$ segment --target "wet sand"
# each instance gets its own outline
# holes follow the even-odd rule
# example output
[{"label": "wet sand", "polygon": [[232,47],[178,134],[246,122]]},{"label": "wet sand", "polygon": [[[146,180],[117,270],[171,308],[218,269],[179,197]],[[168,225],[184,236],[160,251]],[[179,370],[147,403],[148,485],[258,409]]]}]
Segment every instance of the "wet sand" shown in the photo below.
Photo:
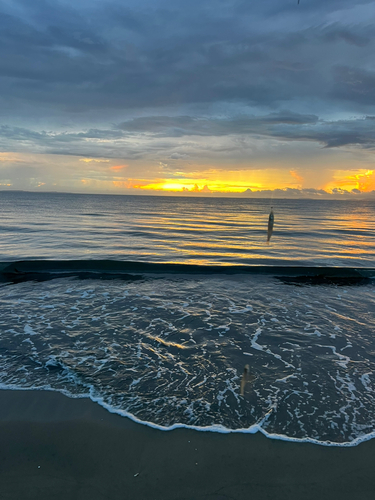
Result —
[{"label": "wet sand", "polygon": [[0,499],[5,500],[25,499],[52,500],[121,500],[129,499],[154,500],[241,500],[327,499],[373,500],[375,493],[375,439],[353,448],[340,448],[285,442],[267,439],[263,435],[221,434],[180,429],[168,432],[159,431],[112,414],[86,399],[71,399],[57,393],[42,391],[0,391]]}]

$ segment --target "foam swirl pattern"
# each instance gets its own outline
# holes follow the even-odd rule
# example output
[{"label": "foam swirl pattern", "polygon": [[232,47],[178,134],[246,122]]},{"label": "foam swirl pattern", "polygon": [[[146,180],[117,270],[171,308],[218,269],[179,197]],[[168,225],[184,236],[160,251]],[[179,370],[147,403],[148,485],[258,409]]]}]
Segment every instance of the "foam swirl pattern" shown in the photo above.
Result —
[{"label": "foam swirl pattern", "polygon": [[[374,373],[375,369],[374,314],[375,286],[371,283],[360,286],[301,286],[289,285],[269,276],[215,276],[151,275],[137,281],[103,280],[61,278],[41,283],[30,281],[0,287],[0,387],[54,389],[74,397],[91,397],[111,410],[163,428],[179,425],[226,430],[259,428],[269,435],[341,445],[369,438],[375,430]],[[244,394],[240,395],[241,376],[246,363],[250,366],[251,378],[246,384]]]}]

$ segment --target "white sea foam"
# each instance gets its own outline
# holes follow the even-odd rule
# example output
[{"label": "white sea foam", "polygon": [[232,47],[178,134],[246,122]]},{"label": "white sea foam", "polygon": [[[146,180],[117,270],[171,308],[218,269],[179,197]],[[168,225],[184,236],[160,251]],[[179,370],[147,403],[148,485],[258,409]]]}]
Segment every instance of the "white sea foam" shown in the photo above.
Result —
[{"label": "white sea foam", "polygon": [[367,391],[372,392],[372,385],[370,377],[372,374],[371,372],[367,373],[366,373],[361,376],[360,379],[363,385]]},{"label": "white sea foam", "polygon": [[31,326],[27,324],[24,327],[24,333],[28,335],[37,335],[37,332],[33,330]]},{"label": "white sea foam", "polygon": [[[346,293],[345,314],[338,310],[332,322],[332,310],[318,305],[338,303],[334,288],[322,291],[312,288],[274,287],[269,279],[258,280],[255,287],[249,285],[250,277],[201,281],[164,279],[158,281],[157,294],[151,281],[126,284],[119,282],[70,282],[69,295],[63,304],[60,295],[66,291],[66,280],[32,286],[28,283],[1,289],[3,304],[0,328],[0,382],[8,388],[57,390],[72,397],[89,397],[109,410],[144,424],[165,430],[182,427],[215,432],[261,432],[270,438],[350,446],[371,438],[375,423],[372,399],[372,358],[367,354],[372,341],[371,317],[361,314],[361,308],[368,311],[373,299],[359,289],[350,297]],[[248,362],[251,375],[244,397],[240,396],[240,383],[244,367]],[[27,297],[19,309],[16,290],[20,296]],[[256,291],[249,309],[249,289]],[[355,301],[355,308],[347,304],[349,299]],[[362,320],[353,322],[355,313]],[[306,311],[311,311],[307,322]],[[47,290],[41,294],[39,287]]]},{"label": "white sea foam", "polygon": [[263,350],[264,348],[263,346],[257,343],[257,341],[262,332],[262,328],[258,328],[255,333],[252,339],[251,340],[251,347],[258,350]]},{"label": "white sea foam", "polygon": [[333,354],[339,358],[338,362],[337,360],[335,361],[336,363],[344,368],[347,368],[348,363],[351,361],[350,357],[348,356],[343,355],[337,352],[336,347],[329,345],[325,345],[317,344],[318,347],[327,348],[331,350],[332,350]]},{"label": "white sea foam", "polygon": [[[43,390],[62,393],[64,396],[76,399],[88,398],[94,403],[98,404],[109,412],[129,419],[138,424],[147,426],[160,431],[172,431],[178,429],[187,429],[199,432],[211,432],[225,434],[255,434],[259,432],[268,438],[288,442],[303,443],[307,443],[330,447],[354,447],[362,443],[375,438],[375,431],[363,435],[348,442],[342,442],[324,441],[308,437],[304,438],[296,438],[281,434],[267,432],[262,426],[263,422],[268,418],[271,412],[266,414],[260,423],[253,424],[248,427],[239,429],[231,429],[219,424],[205,426],[201,426],[178,423],[172,425],[166,426],[159,425],[147,420],[142,420],[127,411],[116,408],[107,403],[100,397],[91,392],[88,394],[72,394],[66,391],[61,390],[57,390],[48,385],[37,387],[21,387],[17,385],[0,383],[0,390]],[[191,408],[187,407],[186,412],[193,415]]]}]

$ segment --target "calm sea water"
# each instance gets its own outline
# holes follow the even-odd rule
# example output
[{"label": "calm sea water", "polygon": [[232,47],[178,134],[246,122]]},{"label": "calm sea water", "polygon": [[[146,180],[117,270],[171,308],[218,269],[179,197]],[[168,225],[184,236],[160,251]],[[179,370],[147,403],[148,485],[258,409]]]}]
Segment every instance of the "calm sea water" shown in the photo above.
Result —
[{"label": "calm sea water", "polygon": [[[347,284],[295,285],[272,276],[183,274],[138,274],[137,279],[86,279],[64,278],[1,284],[0,293],[0,388],[56,389],[72,397],[89,397],[111,411],[163,429],[186,426],[204,430],[253,432],[260,431],[271,437],[309,441],[329,445],[352,445],[375,436],[374,370],[375,366],[375,288],[371,280],[357,286]],[[266,244],[270,200],[205,199],[17,193],[4,192],[0,194],[1,262],[25,259],[107,259],[225,265],[246,264],[364,267],[374,266],[375,234],[375,203],[367,201],[274,200],[275,226],[270,246]],[[250,376],[242,376],[247,364]]]},{"label": "calm sea water", "polygon": [[[52,194],[0,192],[0,224],[1,236],[0,261],[39,257],[51,259],[111,259],[204,264],[288,264],[358,266],[373,266],[375,251],[375,201],[283,200],[224,199]],[[275,214],[274,232],[270,245],[266,245],[268,215],[272,204]]]}]

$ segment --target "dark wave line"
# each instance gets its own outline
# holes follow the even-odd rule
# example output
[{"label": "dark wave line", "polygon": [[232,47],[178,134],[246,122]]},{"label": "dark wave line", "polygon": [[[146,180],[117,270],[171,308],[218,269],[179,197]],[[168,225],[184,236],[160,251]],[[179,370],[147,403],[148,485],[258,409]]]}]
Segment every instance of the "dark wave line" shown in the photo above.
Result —
[{"label": "dark wave line", "polygon": [[375,268],[324,267],[320,266],[294,266],[250,265],[205,265],[170,263],[161,263],[106,260],[26,260],[9,263],[5,262],[0,263],[0,282],[16,283],[30,280],[41,281],[64,277],[76,277],[82,279],[110,279],[137,280],[147,278],[149,274],[166,275],[175,275],[179,274],[186,275],[232,275],[236,274],[249,275],[268,275],[280,278],[284,283],[303,284],[360,284],[370,282],[371,278],[375,278]]}]

